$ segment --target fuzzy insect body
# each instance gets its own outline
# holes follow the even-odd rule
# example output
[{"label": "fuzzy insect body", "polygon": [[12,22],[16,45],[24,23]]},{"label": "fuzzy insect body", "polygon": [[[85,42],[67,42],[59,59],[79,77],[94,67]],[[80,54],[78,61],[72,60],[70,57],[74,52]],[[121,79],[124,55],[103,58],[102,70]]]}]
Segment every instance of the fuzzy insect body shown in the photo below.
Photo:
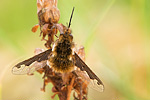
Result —
[{"label": "fuzzy insect body", "polygon": [[73,40],[73,36],[67,32],[64,34],[65,33],[60,34],[59,38],[55,43],[52,50],[52,55],[50,59],[48,60],[50,67],[51,67],[55,70],[53,71],[60,72],[68,72],[72,71],[74,67],[73,54],[74,53],[73,49],[74,45]]}]

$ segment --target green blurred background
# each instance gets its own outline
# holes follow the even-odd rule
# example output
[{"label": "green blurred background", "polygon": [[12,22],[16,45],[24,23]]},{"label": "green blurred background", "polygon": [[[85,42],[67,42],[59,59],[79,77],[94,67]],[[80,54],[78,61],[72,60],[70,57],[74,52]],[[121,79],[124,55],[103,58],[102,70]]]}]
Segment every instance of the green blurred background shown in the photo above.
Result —
[{"label": "green blurred background", "polygon": [[[89,100],[150,100],[150,43],[150,0],[58,0],[58,7],[61,13],[60,21],[58,22],[65,24],[69,21],[69,19],[73,6],[75,6],[75,10],[73,18],[71,27],[73,32],[74,40],[77,46],[84,45],[86,52],[86,62],[95,73],[101,78],[105,85],[105,91],[102,93],[96,91],[92,89],[89,89],[89,95],[88,93]],[[11,72],[13,65],[22,60],[28,58],[32,56],[35,48],[44,48],[44,41],[40,41],[42,37],[39,37],[39,30],[35,33],[31,33],[31,28],[38,23],[37,17],[37,13],[36,0],[0,0],[0,100],[49,100],[52,95],[51,90],[52,85],[48,85],[45,93],[40,91],[43,83],[42,76],[38,74],[33,76],[19,75],[13,75]],[[54,100],[58,100],[57,96]]]}]

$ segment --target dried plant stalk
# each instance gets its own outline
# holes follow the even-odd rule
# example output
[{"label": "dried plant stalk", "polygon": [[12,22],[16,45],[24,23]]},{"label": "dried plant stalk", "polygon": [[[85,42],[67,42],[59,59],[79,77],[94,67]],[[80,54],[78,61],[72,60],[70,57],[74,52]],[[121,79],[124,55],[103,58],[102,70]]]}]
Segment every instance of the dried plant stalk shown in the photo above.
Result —
[{"label": "dried plant stalk", "polygon": [[[40,26],[40,31],[41,29],[40,36],[42,35],[42,40],[45,40],[46,42],[45,44],[46,48],[51,49],[51,45],[54,41],[54,36],[58,37],[56,35],[59,29],[60,32],[62,32],[62,24],[58,24],[58,23],[60,16],[60,12],[58,8],[57,7],[57,0],[37,0],[37,13],[39,22],[40,23],[36,25],[32,28],[32,32],[36,32],[39,26]],[[48,39],[45,39],[46,36],[48,36]]]}]

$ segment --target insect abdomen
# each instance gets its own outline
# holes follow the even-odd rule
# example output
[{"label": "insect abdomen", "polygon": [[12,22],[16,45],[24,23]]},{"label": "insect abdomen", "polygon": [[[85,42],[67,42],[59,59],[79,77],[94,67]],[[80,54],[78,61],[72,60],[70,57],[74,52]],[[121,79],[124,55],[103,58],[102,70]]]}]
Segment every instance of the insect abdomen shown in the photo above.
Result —
[{"label": "insect abdomen", "polygon": [[73,53],[72,48],[72,44],[74,44],[67,39],[69,38],[64,38],[66,39],[62,39],[62,40],[57,42],[55,48],[54,46],[53,54],[54,54],[50,59],[50,65],[55,71],[60,72],[67,72],[72,70],[74,66],[72,58],[72,51]]}]

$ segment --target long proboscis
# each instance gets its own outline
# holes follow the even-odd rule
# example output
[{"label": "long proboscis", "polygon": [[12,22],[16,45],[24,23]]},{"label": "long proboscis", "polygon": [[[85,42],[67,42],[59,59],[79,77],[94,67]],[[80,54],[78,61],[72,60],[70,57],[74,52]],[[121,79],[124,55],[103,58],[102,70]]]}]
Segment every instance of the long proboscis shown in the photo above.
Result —
[{"label": "long proboscis", "polygon": [[75,7],[74,6],[72,12],[69,23],[68,28],[70,28],[71,24],[71,22],[73,15]]}]

